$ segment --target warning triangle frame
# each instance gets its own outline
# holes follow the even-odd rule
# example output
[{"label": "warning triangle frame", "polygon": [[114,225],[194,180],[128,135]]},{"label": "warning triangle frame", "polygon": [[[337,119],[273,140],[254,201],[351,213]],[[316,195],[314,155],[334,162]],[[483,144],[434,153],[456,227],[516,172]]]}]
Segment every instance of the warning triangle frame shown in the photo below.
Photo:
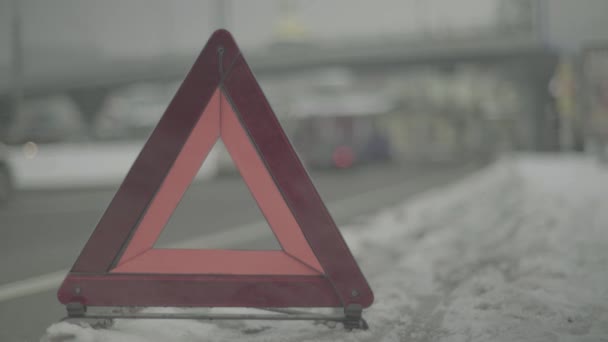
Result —
[{"label": "warning triangle frame", "polygon": [[[255,78],[230,33],[225,30],[217,30],[210,38],[143,148],[66,278],[58,291],[58,300],[67,305],[76,303],[87,306],[261,307],[369,307],[373,301],[373,293],[333,220],[278,121]],[[204,119],[208,108],[215,100],[221,106],[229,106],[229,111],[239,122],[285,204],[299,227],[303,238],[314,255],[312,259],[306,256],[306,249],[298,260],[306,259],[314,271],[294,271],[289,266],[285,272],[273,267],[258,274],[239,270],[226,273],[194,267],[175,272],[159,264],[158,258],[127,268],[129,257],[123,258],[130,253],[135,257],[151,248],[149,240],[145,245],[149,247],[129,253],[136,241],[145,241],[138,234],[140,225],[150,212],[154,211],[154,201],[162,191],[162,186],[178,162],[200,120]],[[212,147],[218,137],[208,137]],[[248,169],[240,169],[244,179]],[[190,260],[187,254],[179,260]],[[195,253],[193,257],[205,257]]]}]

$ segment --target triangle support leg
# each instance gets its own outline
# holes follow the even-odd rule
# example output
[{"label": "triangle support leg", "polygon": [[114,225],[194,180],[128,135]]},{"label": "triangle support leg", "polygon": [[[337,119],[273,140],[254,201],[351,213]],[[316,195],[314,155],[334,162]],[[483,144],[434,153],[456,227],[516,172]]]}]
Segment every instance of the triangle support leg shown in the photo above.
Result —
[{"label": "triangle support leg", "polygon": [[66,303],[67,316],[61,321],[88,321],[103,322],[103,327],[109,326],[114,319],[173,319],[212,320],[266,320],[270,321],[291,320],[325,322],[341,322],[346,330],[368,330],[368,324],[362,317],[362,309],[361,305],[351,304],[344,309],[344,315],[336,314],[319,314],[293,310],[269,310],[275,314],[236,314],[204,313],[167,313],[143,312],[126,307],[104,311],[88,312],[87,308],[84,304],[77,302]]}]

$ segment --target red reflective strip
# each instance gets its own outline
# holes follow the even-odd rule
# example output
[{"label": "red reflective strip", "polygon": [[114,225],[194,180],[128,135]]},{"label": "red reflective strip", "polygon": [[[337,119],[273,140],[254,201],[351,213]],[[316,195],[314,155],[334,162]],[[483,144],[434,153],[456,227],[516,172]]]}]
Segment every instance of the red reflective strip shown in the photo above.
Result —
[{"label": "red reflective strip", "polygon": [[256,150],[228,100],[221,94],[221,135],[226,147],[253,196],[284,251],[285,251],[323,274],[323,270],[305,238],[301,229]]},{"label": "red reflective strip", "polygon": [[142,218],[132,238],[120,259],[118,266],[142,253],[152,248],[191,182],[198,172],[203,162],[216,141],[219,134],[219,91],[216,90],[200,118],[176,159],[172,167]]},{"label": "red reflective strip", "polygon": [[91,306],[178,306],[195,307],[199,306],[216,307],[335,307],[343,305],[328,280],[321,276],[229,276],[207,275],[175,275],[171,276],[134,274],[107,274],[98,276],[90,275],[72,275],[66,278],[58,293],[58,298],[61,303],[79,302]]},{"label": "red reflective strip", "polygon": [[158,274],[211,274],[234,275],[320,275],[317,271],[281,251],[226,250],[203,250],[181,249],[152,249],[122,264],[111,271],[111,273],[135,273]]}]

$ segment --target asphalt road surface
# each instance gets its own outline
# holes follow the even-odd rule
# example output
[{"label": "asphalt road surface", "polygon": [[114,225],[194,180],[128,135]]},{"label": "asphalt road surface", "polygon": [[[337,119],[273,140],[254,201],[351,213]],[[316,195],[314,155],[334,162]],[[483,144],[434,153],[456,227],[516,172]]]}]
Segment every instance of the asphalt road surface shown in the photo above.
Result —
[{"label": "asphalt road surface", "polygon": [[[5,207],[0,209],[0,314],[0,341],[38,341],[48,326],[65,315],[65,310],[56,300],[56,290],[117,189],[107,189],[33,192],[23,193]],[[264,249],[277,248],[277,243],[242,180],[238,177],[222,177],[211,181],[201,182],[191,186],[156,245],[160,247],[189,248],[227,248]],[[392,165],[366,167],[352,170],[313,172],[311,177],[337,223],[342,225],[404,200],[422,191],[449,183],[480,166],[476,162],[464,165],[403,167]]]}]

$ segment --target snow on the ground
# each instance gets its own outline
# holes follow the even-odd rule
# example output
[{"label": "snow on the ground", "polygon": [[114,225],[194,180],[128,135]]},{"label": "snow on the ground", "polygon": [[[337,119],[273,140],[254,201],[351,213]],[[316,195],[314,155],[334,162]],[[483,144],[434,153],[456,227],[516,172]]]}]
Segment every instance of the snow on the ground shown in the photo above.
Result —
[{"label": "snow on the ground", "polygon": [[608,341],[608,169],[579,156],[540,156],[528,155],[503,160],[449,187],[428,192],[409,202],[386,211],[364,223],[344,229],[344,234],[374,290],[377,301],[363,313],[370,326],[368,331],[345,332],[342,328],[307,322],[222,322],[119,320],[109,329],[94,329],[67,323],[59,323],[49,327],[45,339],[50,340],[72,336],[78,341],[215,341],[247,340],[252,341],[561,341]]}]

